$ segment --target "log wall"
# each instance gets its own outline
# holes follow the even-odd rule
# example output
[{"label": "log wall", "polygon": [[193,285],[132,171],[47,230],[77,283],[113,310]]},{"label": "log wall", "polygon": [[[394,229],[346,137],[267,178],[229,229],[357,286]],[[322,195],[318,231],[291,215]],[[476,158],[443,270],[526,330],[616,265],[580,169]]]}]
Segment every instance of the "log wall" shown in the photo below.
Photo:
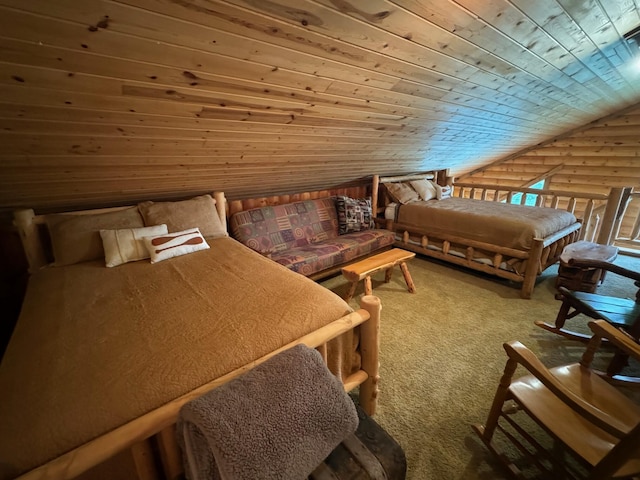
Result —
[{"label": "log wall", "polygon": [[[469,174],[461,176],[457,179],[466,183],[491,184],[510,186],[526,186],[550,173],[548,184],[545,188],[583,193],[607,194],[610,188],[630,186],[636,191],[640,191],[640,107],[636,106],[621,113],[603,119],[514,156]],[[640,198],[635,197],[630,202],[620,230],[620,236],[627,237],[631,234],[635,220],[640,213]],[[582,213],[580,203],[577,207],[577,213]]]}]

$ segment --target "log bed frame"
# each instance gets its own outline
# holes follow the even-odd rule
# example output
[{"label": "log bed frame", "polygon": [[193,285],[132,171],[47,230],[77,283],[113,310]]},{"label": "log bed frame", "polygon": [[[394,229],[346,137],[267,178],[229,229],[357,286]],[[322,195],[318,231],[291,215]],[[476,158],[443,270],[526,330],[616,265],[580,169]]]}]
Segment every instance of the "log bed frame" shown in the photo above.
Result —
[{"label": "log bed frame", "polygon": [[[106,461],[117,454],[130,449],[138,477],[143,480],[154,480],[162,478],[177,478],[183,471],[181,456],[176,440],[175,425],[180,408],[189,401],[235,378],[283,351],[299,344],[318,349],[326,361],[326,342],[360,325],[359,351],[361,356],[361,369],[343,380],[345,390],[349,391],[359,386],[359,401],[364,410],[371,415],[375,413],[377,404],[379,375],[379,336],[381,303],[375,295],[362,296],[359,309],[297,339],[292,342],[221,377],[215,379],[176,399],[86,443],[18,477],[22,480],[51,479],[71,479]],[[48,262],[40,232],[40,225],[44,224],[44,216],[35,214],[32,209],[15,211],[14,222],[19,232],[29,265],[30,273],[46,266]],[[223,192],[215,192],[217,214],[226,229],[227,203]],[[101,213],[128,208],[124,206],[110,208],[68,212],[64,213],[79,215]],[[158,472],[156,460],[158,456],[163,472]]]},{"label": "log bed frame", "polygon": [[[565,246],[578,240],[581,226],[578,222],[545,238],[534,238],[531,249],[527,251],[504,247],[452,235],[441,234],[437,235],[409,226],[378,218],[378,222],[384,222],[387,228],[396,232],[395,246],[472,269],[517,282],[522,283],[521,294],[523,298],[530,298],[537,278],[546,268],[557,262]],[[435,173],[423,173],[410,175],[389,177],[373,176],[372,195],[372,204],[378,213],[383,212],[389,200],[382,184],[390,182],[400,182],[421,179],[436,179]],[[492,264],[481,263],[475,260],[479,256],[490,259]],[[452,254],[452,249],[466,253],[464,257]],[[512,270],[500,268],[503,263],[509,264]],[[378,208],[380,198],[384,199],[384,207]],[[439,246],[438,250],[427,247],[431,244]]]}]

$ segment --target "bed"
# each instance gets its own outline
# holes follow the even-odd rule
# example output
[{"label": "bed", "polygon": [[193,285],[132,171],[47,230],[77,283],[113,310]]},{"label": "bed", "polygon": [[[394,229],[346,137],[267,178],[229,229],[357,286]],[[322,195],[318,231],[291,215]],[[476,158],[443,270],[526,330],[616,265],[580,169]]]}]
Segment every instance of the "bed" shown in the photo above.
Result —
[{"label": "bed", "polygon": [[[442,198],[430,198],[428,191],[425,200],[416,192],[397,201],[389,195],[388,190],[396,190],[399,185],[405,187],[435,179],[433,174],[422,174],[394,177],[380,177],[374,174],[373,187],[377,195],[374,201],[382,200],[383,223],[396,233],[396,246],[465,267],[521,283],[521,297],[530,299],[537,278],[545,269],[557,262],[564,247],[578,240],[581,224],[571,212],[550,208],[525,206],[456,197]],[[439,195],[447,189],[434,190]]]},{"label": "bed", "polygon": [[[331,370],[341,377],[347,391],[360,385],[360,401],[371,414],[375,411],[378,379],[378,340],[380,301],[374,296],[363,297],[361,309],[354,311],[334,293],[256,253],[226,235],[225,197],[220,191],[206,201],[212,202],[216,222],[225,230],[204,238],[210,247],[151,264],[148,260],[132,261],[107,269],[103,258],[41,268],[47,261],[40,225],[47,219],[28,210],[17,212],[16,221],[32,271],[21,314],[0,367],[0,427],[0,478],[73,478],[129,449],[139,478],[156,478],[155,463],[161,463],[168,479],[180,474],[181,464],[172,429],[180,407],[189,400],[225,382],[298,342],[320,350]],[[130,208],[73,212],[74,217],[117,214]],[[82,250],[76,244],[67,254],[74,256]]]}]

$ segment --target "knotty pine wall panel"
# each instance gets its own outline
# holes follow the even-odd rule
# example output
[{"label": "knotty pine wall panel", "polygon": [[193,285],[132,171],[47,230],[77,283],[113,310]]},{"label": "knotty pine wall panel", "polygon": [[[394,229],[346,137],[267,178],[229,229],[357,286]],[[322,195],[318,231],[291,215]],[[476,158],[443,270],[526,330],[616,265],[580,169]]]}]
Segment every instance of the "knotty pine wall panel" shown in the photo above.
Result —
[{"label": "knotty pine wall panel", "polygon": [[[372,173],[387,175],[448,168],[455,175],[473,170],[640,101],[640,77],[628,67],[635,54],[622,35],[640,24],[638,2],[586,2],[547,1],[409,0],[269,0],[0,0],[0,211],[33,206],[41,211],[128,203],[149,198],[174,198],[223,188],[231,200],[325,189],[366,181]],[[556,143],[551,159],[569,149],[587,159],[594,148],[608,148],[617,159],[631,155],[609,140],[586,137],[574,145]],[[634,125],[618,123],[615,133],[634,149]],[[525,173],[507,171],[496,182],[526,181]]]},{"label": "knotty pine wall panel", "polygon": [[[561,167],[549,179],[548,188],[575,192],[608,193],[611,187],[634,187],[634,191],[640,191],[640,107],[634,107],[622,113],[603,119],[570,134],[557,138],[505,161],[498,162],[472,174],[460,177],[460,181],[515,186],[528,186],[535,179],[554,168]],[[634,200],[629,205],[621,227],[621,235],[628,237],[640,210],[640,202]],[[582,211],[578,205],[578,212]]]}]

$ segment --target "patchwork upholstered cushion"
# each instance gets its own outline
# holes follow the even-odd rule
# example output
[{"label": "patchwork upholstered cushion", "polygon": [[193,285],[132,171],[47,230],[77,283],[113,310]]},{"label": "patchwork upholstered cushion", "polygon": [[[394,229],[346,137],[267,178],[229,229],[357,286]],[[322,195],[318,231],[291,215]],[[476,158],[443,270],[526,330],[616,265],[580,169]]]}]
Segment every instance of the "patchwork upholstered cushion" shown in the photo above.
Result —
[{"label": "patchwork upholstered cushion", "polygon": [[171,202],[153,202],[149,201],[138,204],[138,208],[143,217],[146,226],[166,224],[169,232],[177,232],[192,228],[198,228],[204,237],[222,237],[227,235],[218,215],[215,200],[209,195],[202,195],[188,200]]},{"label": "patchwork upholstered cushion", "polygon": [[163,224],[154,226],[128,229],[104,230],[100,230],[100,235],[102,239],[105,255],[105,263],[107,267],[113,267],[130,262],[149,258],[149,253],[144,241],[144,237],[161,235],[168,233],[167,226]]},{"label": "patchwork upholstered cushion", "polygon": [[67,214],[59,214],[47,215],[45,219],[49,230],[54,256],[54,265],[63,266],[98,259],[104,257],[104,251],[99,231],[103,229],[138,228],[144,226],[143,220],[136,207],[124,209],[100,214],[77,215]]},{"label": "patchwork upholstered cushion", "polygon": [[335,199],[338,218],[339,230],[339,235],[370,229],[374,227],[371,203],[371,198],[363,199],[355,199],[345,196],[337,196]]},{"label": "patchwork upholstered cushion", "polygon": [[338,222],[334,198],[326,198],[273,206],[263,207],[239,212],[233,215],[230,220],[230,230],[235,238],[250,248],[263,254],[272,254],[332,239],[338,236]]},{"label": "patchwork upholstered cushion", "polygon": [[205,241],[198,228],[188,229],[188,230],[150,237],[145,237],[144,241],[150,255],[151,263],[156,263],[167,259],[210,248],[206,241]]},{"label": "patchwork upholstered cushion", "polygon": [[292,270],[307,276],[345,263],[393,244],[394,240],[394,233],[386,230],[372,229],[338,235],[338,219],[335,198],[325,198],[275,206],[263,207],[236,213],[230,219],[230,229],[234,237],[242,243]]},{"label": "patchwork upholstered cushion", "polygon": [[418,194],[410,185],[400,182],[396,183],[386,183],[384,184],[387,190],[387,191],[394,201],[402,204],[406,204],[411,202],[421,200]]},{"label": "patchwork upholstered cushion", "polygon": [[311,244],[270,255],[271,259],[298,273],[308,276],[326,269],[340,265],[366,255],[393,244],[394,240],[394,232],[386,230],[373,229],[338,236],[332,240],[315,244]]}]

